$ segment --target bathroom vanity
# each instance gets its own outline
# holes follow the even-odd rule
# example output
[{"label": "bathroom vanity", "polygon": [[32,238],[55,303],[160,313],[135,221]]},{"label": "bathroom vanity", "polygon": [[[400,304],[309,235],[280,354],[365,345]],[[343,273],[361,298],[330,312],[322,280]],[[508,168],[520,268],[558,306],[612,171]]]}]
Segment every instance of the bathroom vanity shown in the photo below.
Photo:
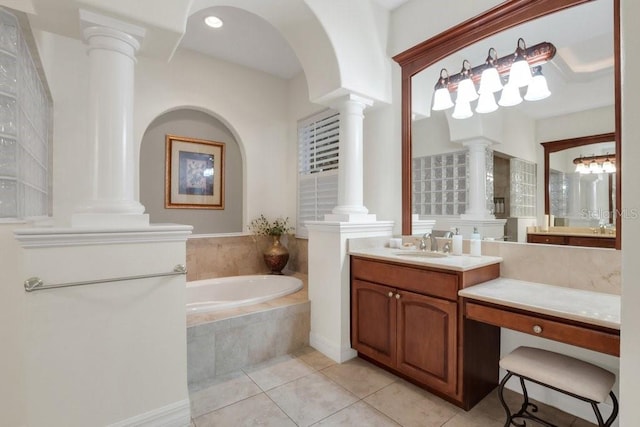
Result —
[{"label": "bathroom vanity", "polygon": [[538,243],[560,245],[615,248],[616,240],[616,235],[608,233],[599,233],[588,228],[553,227],[546,231],[532,231],[527,233],[527,243]]},{"label": "bathroom vanity", "polygon": [[450,256],[438,258],[415,252],[406,252],[385,248],[351,251],[351,344],[361,357],[373,362],[400,376],[420,385],[465,409],[471,408],[497,386],[500,331],[493,326],[464,318],[462,298],[457,295],[459,290],[499,277],[501,257]]}]

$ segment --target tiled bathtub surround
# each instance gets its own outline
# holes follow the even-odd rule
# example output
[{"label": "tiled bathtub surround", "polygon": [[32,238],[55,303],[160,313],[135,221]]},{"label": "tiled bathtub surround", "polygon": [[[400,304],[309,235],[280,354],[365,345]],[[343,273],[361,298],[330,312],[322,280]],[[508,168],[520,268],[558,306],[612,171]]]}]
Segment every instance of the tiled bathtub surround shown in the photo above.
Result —
[{"label": "tiled bathtub surround", "polygon": [[310,303],[308,299],[306,276],[298,273],[294,275],[304,281],[304,288],[296,293],[262,303],[223,311],[187,315],[188,386],[193,389],[217,376],[223,375],[263,361],[295,351],[309,344],[310,316]]},{"label": "tiled bathtub surround", "polygon": [[[267,236],[240,235],[220,236],[196,236],[187,239],[187,281],[219,277],[258,274],[265,274],[269,272],[263,260],[263,251],[267,248],[271,241]],[[284,273],[299,272],[307,275],[307,239],[298,239],[292,236],[284,236],[281,241],[288,249],[291,256]]]}]

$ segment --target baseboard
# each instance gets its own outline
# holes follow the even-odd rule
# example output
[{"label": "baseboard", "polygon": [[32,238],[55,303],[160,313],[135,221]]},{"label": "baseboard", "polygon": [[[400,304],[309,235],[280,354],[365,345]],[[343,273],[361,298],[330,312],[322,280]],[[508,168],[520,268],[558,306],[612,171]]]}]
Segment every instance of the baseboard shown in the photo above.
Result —
[{"label": "baseboard", "polygon": [[190,403],[188,398],[145,413],[137,415],[122,421],[109,425],[109,427],[189,427],[191,418],[190,413]]},{"label": "baseboard", "polygon": [[311,331],[310,334],[310,345],[317,350],[336,362],[341,363],[354,358],[357,356],[357,352],[349,347],[341,347],[337,346],[325,338]]}]

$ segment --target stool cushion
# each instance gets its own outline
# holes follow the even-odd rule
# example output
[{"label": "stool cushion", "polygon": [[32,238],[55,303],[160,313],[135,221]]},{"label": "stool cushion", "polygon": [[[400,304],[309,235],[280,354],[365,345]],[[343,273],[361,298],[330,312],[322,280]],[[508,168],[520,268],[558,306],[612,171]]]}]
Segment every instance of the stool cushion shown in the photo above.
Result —
[{"label": "stool cushion", "polygon": [[519,347],[500,360],[500,367],[517,375],[523,376],[550,386],[599,403],[604,402],[615,383],[615,375],[607,370],[581,360],[568,356],[537,348],[525,347]]}]

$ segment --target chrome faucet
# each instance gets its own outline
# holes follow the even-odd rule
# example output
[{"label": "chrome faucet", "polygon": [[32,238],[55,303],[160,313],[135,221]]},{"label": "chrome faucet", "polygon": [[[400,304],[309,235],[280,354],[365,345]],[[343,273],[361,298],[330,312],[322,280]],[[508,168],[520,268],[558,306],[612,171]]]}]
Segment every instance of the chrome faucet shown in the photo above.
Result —
[{"label": "chrome faucet", "polygon": [[419,246],[420,250],[425,251],[427,250],[427,244],[426,239],[428,238],[430,242],[429,246],[430,246],[429,250],[432,251],[437,251],[438,247],[437,241],[435,237],[432,233],[425,233],[421,239],[420,241],[420,245]]}]

